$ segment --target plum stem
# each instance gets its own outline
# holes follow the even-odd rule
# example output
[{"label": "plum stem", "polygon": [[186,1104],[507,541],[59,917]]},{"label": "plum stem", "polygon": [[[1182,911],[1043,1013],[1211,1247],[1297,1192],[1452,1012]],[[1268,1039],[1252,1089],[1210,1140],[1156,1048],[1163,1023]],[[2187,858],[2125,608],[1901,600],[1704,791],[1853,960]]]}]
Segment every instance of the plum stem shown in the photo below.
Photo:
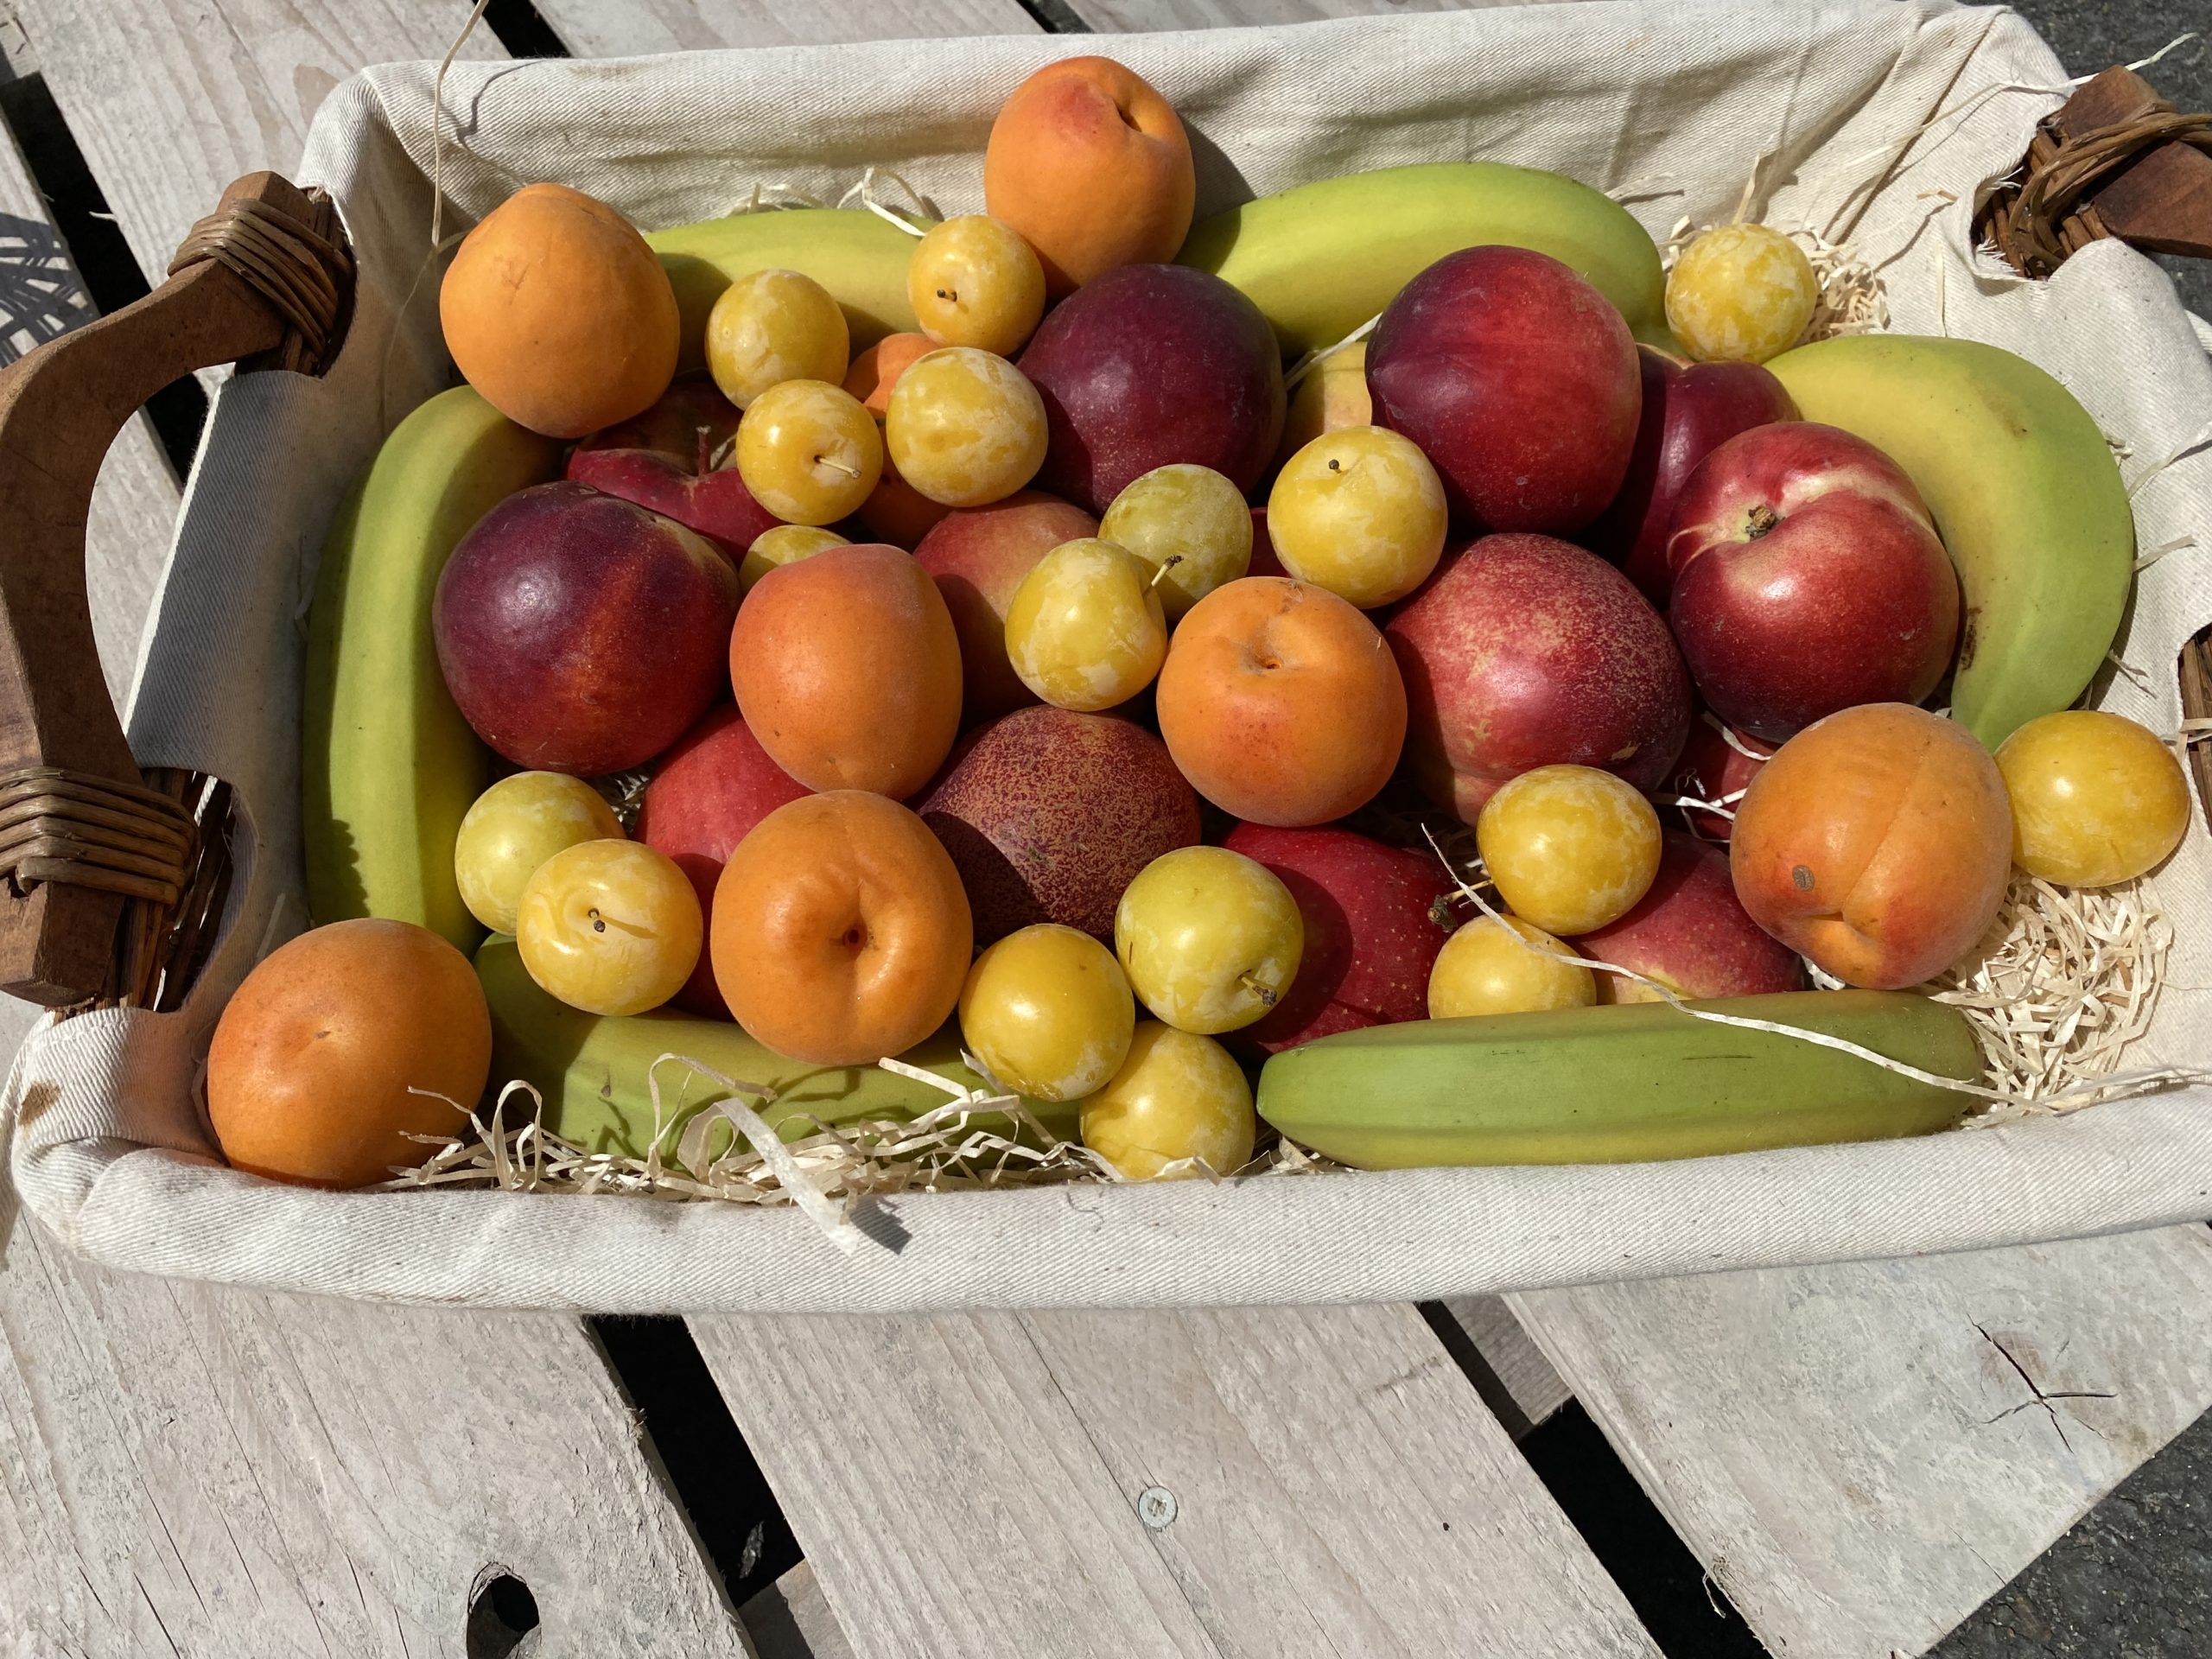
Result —
[{"label": "plum stem", "polygon": [[858,479],[861,474],[860,470],[832,457],[818,455],[814,458],[817,464],[828,467],[841,473],[852,479]]},{"label": "plum stem", "polygon": [[1253,972],[1248,971],[1239,976],[1239,982],[1250,990],[1266,1008],[1271,1009],[1277,1006],[1279,996],[1277,992],[1259,980]]},{"label": "plum stem", "polygon": [[1177,554],[1168,556],[1159,567],[1148,587],[1154,588],[1166,576],[1173,567],[1183,562],[1184,556]]}]

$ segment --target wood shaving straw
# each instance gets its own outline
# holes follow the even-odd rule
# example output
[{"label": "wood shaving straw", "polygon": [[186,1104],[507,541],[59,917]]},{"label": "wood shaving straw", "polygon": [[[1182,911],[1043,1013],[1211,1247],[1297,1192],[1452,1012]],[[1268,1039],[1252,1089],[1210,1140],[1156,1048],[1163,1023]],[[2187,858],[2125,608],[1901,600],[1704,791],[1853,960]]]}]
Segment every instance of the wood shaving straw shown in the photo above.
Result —
[{"label": "wood shaving straw", "polygon": [[2070,1112],[2109,1098],[2194,1077],[2178,1069],[2124,1075],[2118,1070],[2125,1052],[2149,1029],[2173,934],[2143,880],[2101,890],[2069,890],[2017,871],[1999,914],[1974,957],[1935,983],[1934,1000],[1960,1007],[1980,1038],[1992,1085],[2003,1094],[1967,1121],[1980,1126]]}]

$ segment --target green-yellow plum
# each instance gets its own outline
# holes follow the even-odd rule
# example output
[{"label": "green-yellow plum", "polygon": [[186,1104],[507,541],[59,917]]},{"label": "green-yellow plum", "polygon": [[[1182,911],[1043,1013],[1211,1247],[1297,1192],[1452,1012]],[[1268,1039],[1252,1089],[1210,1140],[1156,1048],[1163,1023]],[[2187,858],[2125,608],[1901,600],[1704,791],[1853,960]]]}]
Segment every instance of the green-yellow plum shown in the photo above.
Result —
[{"label": "green-yellow plum", "polygon": [[1289,575],[1337,594],[1363,610],[1389,604],[1414,590],[1436,567],[1444,548],[1448,515],[1446,499],[1438,471],[1410,439],[1381,426],[1367,425],[1325,433],[1301,448],[1283,467],[1268,499],[1268,524],[1275,552]]},{"label": "green-yellow plum", "polygon": [[924,235],[913,251],[907,275],[908,296],[924,333],[938,345],[975,347],[1003,356],[1012,354],[1028,339],[1043,315],[1046,295],[1044,272],[1034,250],[1007,224],[985,215],[962,215],[940,222]]},{"label": "green-yellow plum", "polygon": [[1629,912],[1650,887],[1661,861],[1662,836],[1656,809],[1634,786],[1611,773],[1585,766],[1560,764],[1535,768],[1503,785],[1479,812],[1476,827],[1478,849],[1489,874],[1510,912],[1554,936],[1573,938],[1606,925]]},{"label": "green-yellow plum", "polygon": [[454,848],[454,873],[463,901],[480,922],[495,932],[511,933],[515,930],[517,909],[524,884],[544,861],[579,842],[601,839],[621,840],[625,834],[609,804],[588,782],[569,774],[532,771],[516,773],[497,781],[474,803],[461,823]]},{"label": "green-yellow plum", "polygon": [[1595,1001],[1595,977],[1590,969],[1564,958],[1573,954],[1560,941],[1517,918],[1478,917],[1463,925],[1446,943],[1432,969],[1427,988],[1428,1014],[1432,1019],[1545,1011],[1592,1006]]},{"label": "green-yellow plum", "polygon": [[1154,1020],[1137,1025],[1122,1067],[1104,1087],[1081,1103],[1082,1141],[1126,1179],[1183,1179],[1232,1173],[1250,1160],[1257,1132],[1251,1091],[1241,1070],[1220,1043]]},{"label": "green-yellow plum", "polygon": [[2034,875],[2064,887],[2100,887],[2136,878],[2158,865],[2177,846],[2190,821],[2189,785],[2176,755],[2157,734],[2134,721],[2099,710],[2066,710],[2041,716],[2020,727],[1998,747],[1994,759],[2009,792],[2013,820],[2013,862]]},{"label": "green-yellow plum", "polygon": [[1156,569],[1165,569],[1159,588],[1165,613],[1172,622],[1210,592],[1249,573],[1253,543],[1251,511],[1240,489],[1222,473],[1192,463],[1173,463],[1141,474],[1122,490],[1109,506],[1100,524],[1099,536],[1129,550]]},{"label": "green-yellow plum", "polygon": [[867,500],[882,474],[884,442],[874,420],[860,401],[837,385],[817,379],[792,379],[768,388],[748,403],[737,431],[735,454],[740,477],[760,506],[790,524],[825,525],[847,517]]},{"label": "green-yellow plum", "polygon": [[1090,713],[1109,709],[1136,695],[1156,676],[1166,653],[1168,631],[1152,566],[1114,543],[1092,537],[1061,543],[1039,561],[1018,586],[1006,613],[1004,635],[1008,662],[1021,683],[1043,701],[1061,708]]},{"label": "green-yellow plum", "polygon": [[822,284],[799,271],[770,268],[740,276],[719,296],[708,315],[704,347],[710,374],[725,397],[741,409],[772,386],[793,379],[840,382],[847,372],[850,342],[848,325],[838,302]]},{"label": "green-yellow plum", "polygon": [[543,861],[525,883],[518,908],[515,938],[524,967],[539,987],[570,1007],[601,1015],[630,1015],[658,1007],[681,989],[696,965],[703,936],[703,913],[692,883],[672,859],[640,842],[598,840],[578,842]]},{"label": "green-yellow plum", "polygon": [[1127,978],[1111,952],[1088,933],[1049,922],[1022,927],[988,947],[973,963],[960,995],[959,1016],[964,1044],[999,1084],[1025,1096],[1054,1103],[1076,1100],[1097,1090],[1114,1077],[1127,1055],[1135,1022],[1134,1001]]},{"label": "green-yellow plum", "polygon": [[850,544],[848,537],[823,526],[788,524],[774,526],[757,536],[747,550],[739,569],[740,582],[747,589],[772,569],[813,556],[831,547]]},{"label": "green-yellow plum", "polygon": [[1155,1017],[1183,1031],[1211,1035],[1251,1025],[1275,1006],[1297,974],[1304,947],[1304,925],[1296,901],[1281,879],[1256,861],[1220,847],[1201,846],[1175,849],[1153,861],[1130,884],[1116,911],[1116,950],[1137,996]]},{"label": "green-yellow plum", "polygon": [[1046,413],[1039,393],[1020,371],[1005,359],[974,347],[957,346],[935,350],[917,359],[901,373],[888,398],[883,434],[898,474],[928,500],[955,508],[975,508],[1005,499],[1028,485],[1046,457],[1047,441]]}]

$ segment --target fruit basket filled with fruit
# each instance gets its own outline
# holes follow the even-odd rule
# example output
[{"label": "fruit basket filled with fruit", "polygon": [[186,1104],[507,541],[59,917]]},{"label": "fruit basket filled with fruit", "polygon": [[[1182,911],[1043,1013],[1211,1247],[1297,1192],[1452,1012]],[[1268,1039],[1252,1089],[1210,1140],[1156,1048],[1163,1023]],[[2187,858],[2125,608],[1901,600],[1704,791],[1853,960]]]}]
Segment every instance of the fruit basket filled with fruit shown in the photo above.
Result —
[{"label": "fruit basket filled with fruit", "polygon": [[[2115,241],[2031,280],[1979,246],[1975,221],[2069,87],[2018,18],[1934,3],[1669,12],[1610,3],[1117,40],[1111,60],[1026,40],[369,72],[331,97],[303,165],[314,199],[264,178],[195,233],[185,274],[146,304],[195,363],[286,345],[221,387],[122,742],[69,648],[83,590],[4,585],[25,752],[9,944],[15,983],[66,1007],[17,1063],[11,1172],[34,1212],[109,1264],[345,1294],[620,1310],[1197,1303],[1408,1297],[2050,1238],[2201,1216],[2212,1180],[2207,840],[2187,781],[2212,568],[2212,365],[2162,273]],[[0,488],[65,491],[64,433],[28,436],[46,375],[0,405]],[[127,413],[156,334],[113,332],[85,426]]]}]

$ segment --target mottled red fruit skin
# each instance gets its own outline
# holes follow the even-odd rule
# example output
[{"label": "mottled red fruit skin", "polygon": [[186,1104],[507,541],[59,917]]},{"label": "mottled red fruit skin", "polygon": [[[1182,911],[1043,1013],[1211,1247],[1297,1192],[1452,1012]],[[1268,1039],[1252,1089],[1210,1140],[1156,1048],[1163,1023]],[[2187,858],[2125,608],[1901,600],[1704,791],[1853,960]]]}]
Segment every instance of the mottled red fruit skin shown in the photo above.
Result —
[{"label": "mottled red fruit skin", "polygon": [[1263,865],[1282,880],[1300,906],[1306,940],[1298,973],[1280,1004],[1261,1020],[1238,1033],[1239,1042],[1270,1053],[1338,1032],[1427,1018],[1427,986],[1436,957],[1450,934],[1434,908],[1454,885],[1434,858],[1335,827],[1285,829],[1243,823],[1222,843]]},{"label": "mottled red fruit skin", "polygon": [[1905,473],[1875,447],[1835,428],[1802,421],[1757,428],[1725,442],[1701,463],[1683,491],[1668,548],[1675,578],[1669,617],[1705,702],[1737,729],[1777,743],[1840,709],[1872,702],[1919,702],[1942,680],[1956,644],[1961,609],[1957,580],[1925,505]]},{"label": "mottled red fruit skin", "polygon": [[1096,536],[1097,519],[1082,509],[1041,491],[1023,491],[985,507],[950,512],[920,538],[913,556],[935,581],[959,635],[963,683],[963,725],[976,725],[1039,701],[1012,670],[1004,644],[1003,619],[1020,582],[1045,555],[1065,542]]},{"label": "mottled red fruit skin", "polygon": [[950,854],[969,897],[978,947],[1032,923],[1057,922],[1110,941],[1116,907],[1125,887],[1154,858],[1200,840],[1198,800],[1157,737],[1124,719],[1039,706],[1015,711],[973,734],[920,806],[920,815]]},{"label": "mottled red fruit skin", "polygon": [[1258,483],[1280,440],[1287,407],[1279,349],[1272,329],[1252,301],[1215,275],[1184,267],[1154,264],[1112,269],[1080,288],[1046,315],[1018,362],[1041,395],[1048,418],[1049,448],[1036,485],[1099,513],[1134,479],[1162,465],[1194,462],[1222,472],[1247,493]]},{"label": "mottled red fruit skin", "polygon": [[709,461],[735,432],[740,413],[710,382],[679,381],[645,413],[583,440],[570,455],[565,477],[642,505],[704,534],[739,559],[759,535],[780,522],[753,499],[734,466],[714,469]]},{"label": "mottled red fruit skin", "polygon": [[[732,703],[712,709],[664,758],[643,793],[635,838],[668,855],[683,869],[698,893],[710,935],[715,884],[731,852],[756,823],[777,808],[810,791],[774,765]],[[731,1017],[714,979],[710,952],[703,942],[698,966],[674,1001],[690,1012],[722,1019]]]},{"label": "mottled red fruit skin", "polygon": [[[1724,734],[1723,722],[1703,710],[1694,721],[1674,777],[1675,792],[1729,806],[1732,812],[1737,802],[1726,802],[1724,798],[1745,791],[1776,747],[1740,732]],[[1732,818],[1694,809],[1682,809],[1692,830],[1708,840],[1727,841],[1732,836]]]},{"label": "mottled red fruit skin", "polygon": [[1656,607],[1665,608],[1672,585],[1666,546],[1681,490],[1700,462],[1724,441],[1751,428],[1798,418],[1796,406],[1777,378],[1759,365],[1730,362],[1690,363],[1647,346],[1638,346],[1642,393],[1638,433],[1624,482],[1610,505],[1579,539],[1581,544],[1619,566]]},{"label": "mottled red fruit skin", "polygon": [[1573,534],[1594,520],[1620,489],[1636,441],[1642,399],[1636,342],[1615,306],[1562,263],[1530,250],[1486,245],[1446,256],[1410,281],[1385,310],[1370,343],[1365,364],[1375,420],[1412,438],[1439,469],[1456,520],[1471,529]]},{"label": "mottled red fruit skin", "polygon": [[433,606],[433,633],[446,683],[465,719],[488,746],[519,766],[590,776],[637,766],[664,751],[728,687],[726,652],[741,594],[734,565],[714,544],[659,514],[572,482],[529,487],[497,505],[461,541],[441,575]]},{"label": "mottled red fruit skin", "polygon": [[1406,751],[1414,777],[1432,798],[1471,823],[1500,785],[1541,765],[1570,763],[1603,768],[1649,791],[1668,781],[1688,734],[1692,709],[1689,679],[1665,622],[1617,569],[1580,548],[1546,536],[1490,535],[1447,556],[1427,583],[1396,610],[1383,631],[1402,671],[1410,715]]},{"label": "mottled red fruit skin", "polygon": [[[1683,997],[1707,998],[1759,995],[1802,989],[1806,980],[1801,957],[1758,926],[1736,897],[1726,849],[1681,831],[1666,831],[1659,869],[1644,898],[1619,919],[1574,942],[1578,955],[1617,965],[1659,980]],[[1643,995],[1633,982],[1615,980],[1614,994],[1625,1001]]]}]

